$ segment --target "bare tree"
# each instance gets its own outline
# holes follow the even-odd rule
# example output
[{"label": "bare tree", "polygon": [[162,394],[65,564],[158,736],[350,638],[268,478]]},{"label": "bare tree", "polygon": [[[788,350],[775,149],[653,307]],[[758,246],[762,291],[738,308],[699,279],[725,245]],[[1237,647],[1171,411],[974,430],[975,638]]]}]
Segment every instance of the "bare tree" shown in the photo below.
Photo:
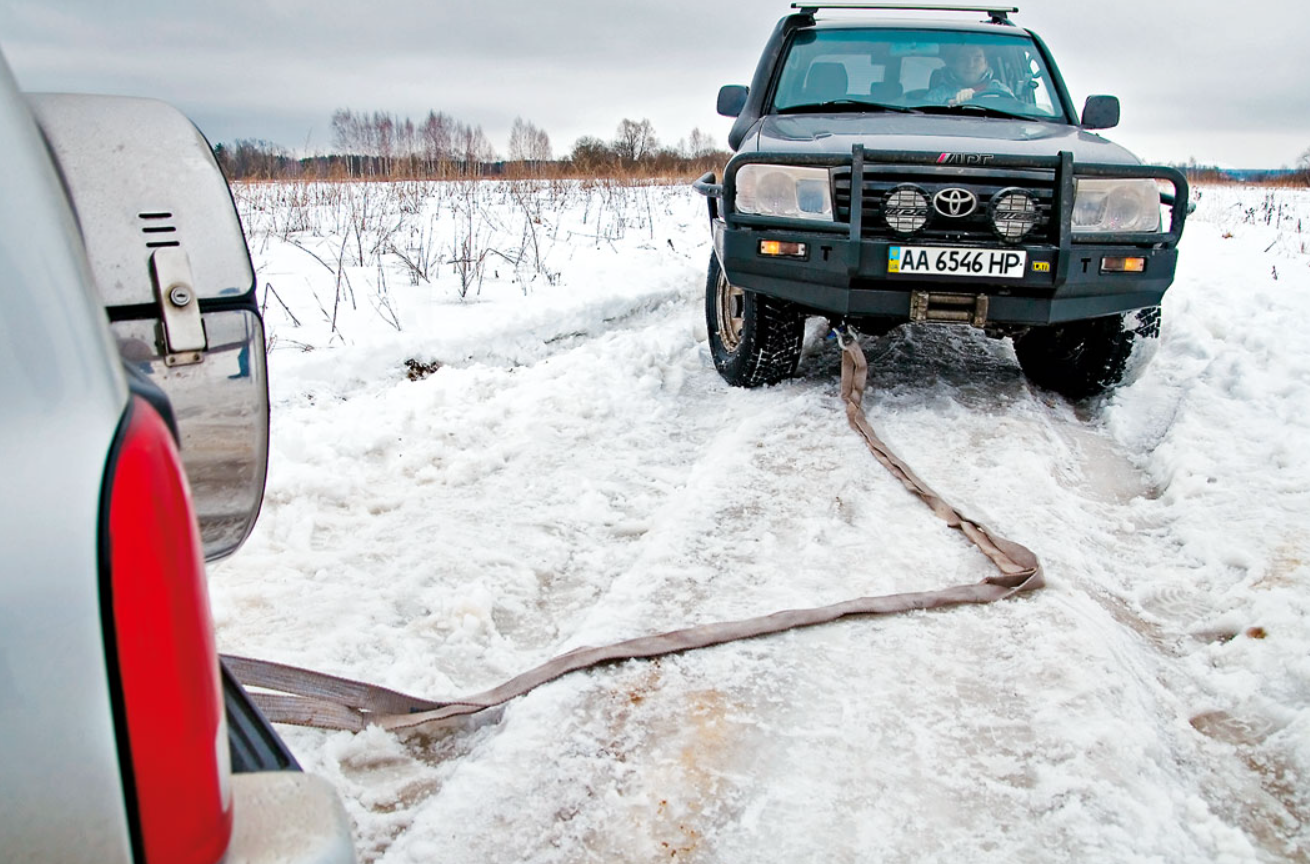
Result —
[{"label": "bare tree", "polygon": [[530,139],[536,128],[529,122],[524,121],[521,117],[516,116],[512,124],[508,144],[508,160],[518,162],[523,162],[529,160]]},{"label": "bare tree", "polygon": [[332,114],[331,126],[334,149],[345,154],[349,152],[354,148],[354,113],[348,109],[338,109]]},{"label": "bare tree", "polygon": [[554,158],[551,144],[548,134],[543,130],[538,130],[536,141],[534,143],[534,158],[538,161],[550,161]]},{"label": "bare tree", "polygon": [[607,166],[613,163],[615,157],[613,150],[601,140],[593,136],[583,136],[576,141],[569,157],[575,169],[585,174],[594,174],[598,173]]},{"label": "bare tree", "polygon": [[520,117],[516,117],[512,125],[509,140],[509,160],[525,165],[530,165],[535,174],[542,164],[553,159],[549,137],[545,131],[538,128],[529,121],[525,121]]},{"label": "bare tree", "polygon": [[423,124],[421,134],[423,155],[429,171],[434,173],[438,164],[451,161],[453,156],[452,137],[453,122],[448,115],[430,110]]},{"label": "bare tree", "polygon": [[455,158],[463,163],[463,170],[467,173],[476,173],[481,163],[496,161],[496,155],[480,125],[474,126],[455,121],[452,131],[452,137]]},{"label": "bare tree", "polygon": [[391,176],[393,163],[395,155],[395,119],[390,113],[374,112],[372,122],[375,139],[375,155],[380,159],[383,176]]},{"label": "bare tree", "polygon": [[413,159],[419,155],[415,124],[407,117],[397,127],[397,150],[404,159],[407,165],[407,173],[414,174]]},{"label": "bare tree", "polygon": [[644,119],[639,122],[625,118],[619,124],[613,144],[613,150],[625,164],[633,164],[646,158],[658,148],[658,142],[652,125],[648,119]]},{"label": "bare tree", "polygon": [[280,145],[261,139],[238,139],[229,146],[219,145],[215,150],[216,157],[229,178],[256,179],[269,179],[294,176],[294,169],[299,165]]},{"label": "bare tree", "polygon": [[338,109],[333,113],[331,125],[334,146],[339,153],[347,157],[348,176],[355,176],[355,160],[351,156],[364,155],[362,122],[363,118],[348,109]]},{"label": "bare tree", "polygon": [[716,149],[712,138],[697,127],[691,131],[684,154],[687,158],[694,159],[702,158],[713,153]]}]

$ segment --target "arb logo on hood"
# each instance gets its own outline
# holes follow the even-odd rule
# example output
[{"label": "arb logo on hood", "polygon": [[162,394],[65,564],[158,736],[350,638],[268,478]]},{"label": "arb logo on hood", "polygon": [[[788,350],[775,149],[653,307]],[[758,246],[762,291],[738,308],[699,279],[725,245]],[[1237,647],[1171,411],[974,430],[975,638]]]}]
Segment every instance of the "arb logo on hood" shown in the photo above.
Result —
[{"label": "arb logo on hood", "polygon": [[985,164],[989,163],[994,159],[994,155],[986,154],[941,153],[937,160],[937,164]]}]

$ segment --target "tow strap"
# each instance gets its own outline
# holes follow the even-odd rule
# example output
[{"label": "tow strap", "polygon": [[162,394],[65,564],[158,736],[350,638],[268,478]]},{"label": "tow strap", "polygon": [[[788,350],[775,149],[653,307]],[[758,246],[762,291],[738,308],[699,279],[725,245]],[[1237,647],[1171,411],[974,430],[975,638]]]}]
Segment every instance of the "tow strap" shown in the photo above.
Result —
[{"label": "tow strap", "polygon": [[616,661],[660,656],[827,623],[852,615],[882,615],[956,605],[989,603],[1043,586],[1042,568],[1035,554],[966,517],[935,493],[877,437],[861,405],[867,377],[867,362],[853,332],[837,330],[843,350],[841,392],[850,426],[861,436],[877,460],[951,527],[960,530],[1000,571],[978,583],[928,591],[859,598],[823,607],[784,611],[737,621],[713,623],[623,641],[603,647],[582,647],[556,657],[492,689],[463,698],[428,700],[382,687],[283,664],[226,655],[221,659],[271,722],[359,732],[371,724],[392,730],[427,724],[441,724],[503,704],[565,674]]}]

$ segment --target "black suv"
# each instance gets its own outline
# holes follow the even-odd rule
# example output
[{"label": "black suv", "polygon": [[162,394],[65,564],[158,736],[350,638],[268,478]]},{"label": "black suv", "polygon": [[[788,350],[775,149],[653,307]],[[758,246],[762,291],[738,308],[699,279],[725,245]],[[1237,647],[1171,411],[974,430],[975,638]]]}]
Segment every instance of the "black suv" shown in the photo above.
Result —
[{"label": "black suv", "polygon": [[[792,5],[797,11],[778,22],[749,87],[725,86],[719,92],[718,111],[737,118],[728,140],[735,152],[719,185],[709,173],[694,184],[708,198],[714,244],[705,294],[708,330],[717,369],[730,384],[747,387],[777,382],[793,373],[800,355],[805,315],[820,315],[877,334],[907,321],[970,324],[995,337],[1012,336],[1019,362],[1032,381],[1078,399],[1120,384],[1143,361],[1159,330],[1161,297],[1173,279],[1187,205],[1187,182],[1176,169],[1143,166],[1130,152],[1088,131],[1113,127],[1120,117],[1117,98],[1091,95],[1079,117],[1047,48],[1035,34],[1009,22],[1015,8],[865,5]],[[889,9],[985,13],[988,20],[905,20],[885,15]],[[822,18],[821,13],[837,9],[878,10],[861,18]]]}]

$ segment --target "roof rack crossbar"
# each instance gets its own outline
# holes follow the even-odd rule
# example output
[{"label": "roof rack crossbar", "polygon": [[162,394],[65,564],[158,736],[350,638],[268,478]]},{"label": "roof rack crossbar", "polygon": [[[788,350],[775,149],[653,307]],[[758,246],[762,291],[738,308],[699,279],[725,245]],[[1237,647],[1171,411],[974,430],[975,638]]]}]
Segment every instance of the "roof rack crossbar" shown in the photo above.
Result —
[{"label": "roof rack crossbar", "polygon": [[793,2],[791,8],[798,10],[800,14],[813,16],[817,11],[824,9],[903,11],[956,12],[978,12],[988,14],[991,23],[1005,25],[1011,24],[1007,16],[1019,12],[1018,7],[990,5],[968,5],[905,4],[887,3],[814,3]]}]

